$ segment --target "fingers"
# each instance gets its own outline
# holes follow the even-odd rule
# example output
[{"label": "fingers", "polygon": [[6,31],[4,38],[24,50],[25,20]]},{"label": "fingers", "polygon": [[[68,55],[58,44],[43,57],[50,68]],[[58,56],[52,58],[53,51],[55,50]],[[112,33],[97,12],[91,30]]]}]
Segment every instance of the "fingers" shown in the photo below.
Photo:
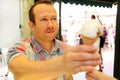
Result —
[{"label": "fingers", "polygon": [[[85,60],[86,59],[82,60],[80,59],[82,57],[79,57],[79,59],[75,60],[77,59],[73,58],[75,59],[72,58],[73,57],[75,56],[72,56],[71,58],[66,58],[62,59],[65,60],[63,62],[65,67],[67,67],[64,69],[71,73],[75,73],[84,71],[89,72],[91,72],[94,68],[96,66],[102,63],[101,62],[98,58],[98,60],[94,59],[93,60],[91,56],[91,59]],[[84,54],[84,53],[83,52],[83,54]]]},{"label": "fingers", "polygon": [[78,61],[74,61],[70,64],[72,64],[71,67],[71,71],[75,73],[80,72],[86,71],[87,72],[92,72],[97,65],[96,66],[97,62],[95,61],[80,61],[82,62]]},{"label": "fingers", "polygon": [[68,47],[67,50],[67,51],[76,52],[88,52],[92,53],[96,52],[96,48],[94,46],[84,45],[79,45],[77,46]]},{"label": "fingers", "polygon": [[68,55],[71,59],[71,60],[75,60],[76,62],[76,60],[80,61],[89,60],[100,60],[101,59],[100,54],[97,53],[93,54],[86,52],[78,52],[80,53],[75,53]]},{"label": "fingers", "polygon": [[96,61],[73,61],[71,62],[72,66],[70,67],[74,68],[84,66],[94,66],[94,67],[98,65],[100,63]]},{"label": "fingers", "polygon": [[82,46],[77,46],[69,47],[67,48],[65,54],[69,53],[67,54],[69,55],[65,55],[68,57],[72,59],[73,60],[92,60],[90,59],[96,60],[101,59],[100,54],[96,53],[96,48],[94,46],[80,45]]},{"label": "fingers", "polygon": [[92,46],[82,45],[83,46],[78,46],[68,47],[66,52],[63,56],[63,60],[64,68],[65,69],[67,73],[75,73],[83,71],[91,72],[94,68],[96,65],[100,65],[101,63],[101,59],[100,54],[96,53],[96,48]]},{"label": "fingers", "polygon": [[94,70],[93,66],[80,66],[82,67],[78,67],[74,68],[73,73],[74,74],[78,73],[79,72],[86,72],[86,71],[90,72]]}]

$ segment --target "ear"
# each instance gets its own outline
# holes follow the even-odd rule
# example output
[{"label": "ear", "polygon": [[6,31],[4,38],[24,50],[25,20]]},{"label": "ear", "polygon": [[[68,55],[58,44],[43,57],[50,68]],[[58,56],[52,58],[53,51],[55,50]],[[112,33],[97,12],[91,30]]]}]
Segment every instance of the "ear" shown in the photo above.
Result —
[{"label": "ear", "polygon": [[35,25],[34,24],[33,22],[29,21],[29,23],[28,23],[30,28],[33,30]]}]

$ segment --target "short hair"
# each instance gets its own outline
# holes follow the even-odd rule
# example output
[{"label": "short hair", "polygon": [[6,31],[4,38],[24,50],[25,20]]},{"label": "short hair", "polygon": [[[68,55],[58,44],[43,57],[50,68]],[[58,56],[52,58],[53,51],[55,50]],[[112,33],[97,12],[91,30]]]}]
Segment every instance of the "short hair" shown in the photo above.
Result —
[{"label": "short hair", "polygon": [[36,1],[36,3],[30,8],[29,13],[29,20],[35,24],[35,16],[33,12],[34,7],[38,5],[39,4],[47,4],[52,5],[54,4],[50,1],[52,0],[40,0]]},{"label": "short hair", "polygon": [[91,19],[96,19],[95,15],[91,15]]}]

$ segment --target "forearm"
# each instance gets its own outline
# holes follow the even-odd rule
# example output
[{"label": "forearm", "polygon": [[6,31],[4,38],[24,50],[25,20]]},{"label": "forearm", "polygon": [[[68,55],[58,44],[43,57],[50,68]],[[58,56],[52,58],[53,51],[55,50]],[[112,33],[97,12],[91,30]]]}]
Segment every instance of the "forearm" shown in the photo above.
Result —
[{"label": "forearm", "polygon": [[[14,73],[16,73],[15,76],[20,76],[20,75],[22,76],[24,75],[25,77],[25,75],[29,77],[30,76],[34,76],[32,77],[37,76],[38,76],[43,79],[46,80],[43,78],[49,78],[58,76],[64,73],[63,68],[62,70],[61,58],[63,57],[59,57],[45,61],[32,61],[28,60],[28,58],[24,56],[19,56],[15,58],[9,63],[9,66],[10,70]],[[31,73],[32,75],[29,74]],[[17,75],[18,73],[19,75]]]}]

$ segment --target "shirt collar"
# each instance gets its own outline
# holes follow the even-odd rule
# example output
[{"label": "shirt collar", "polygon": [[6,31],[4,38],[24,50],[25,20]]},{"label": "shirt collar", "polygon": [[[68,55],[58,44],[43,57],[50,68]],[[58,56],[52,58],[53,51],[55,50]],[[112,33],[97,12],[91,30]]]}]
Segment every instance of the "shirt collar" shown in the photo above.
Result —
[{"label": "shirt collar", "polygon": [[[31,43],[30,43],[33,48],[33,50],[37,53],[39,53],[42,49],[42,48],[39,44],[37,40],[32,36],[31,39]],[[54,39],[55,47],[54,45],[53,51],[56,51],[60,49],[61,47],[57,39]]]}]

